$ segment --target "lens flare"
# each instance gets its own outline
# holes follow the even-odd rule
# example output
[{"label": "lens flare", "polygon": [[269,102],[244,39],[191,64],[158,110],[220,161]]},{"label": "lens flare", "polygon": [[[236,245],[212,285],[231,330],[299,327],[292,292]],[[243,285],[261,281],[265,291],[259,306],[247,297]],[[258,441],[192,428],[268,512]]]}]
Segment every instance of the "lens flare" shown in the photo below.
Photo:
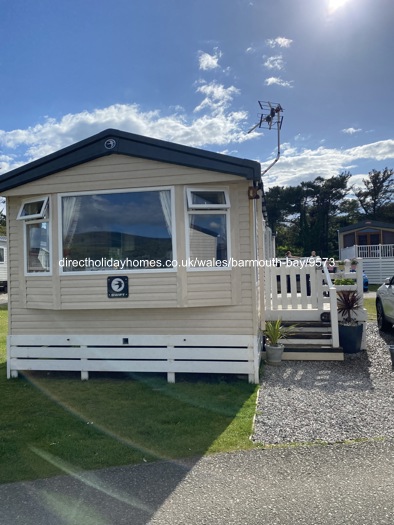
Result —
[{"label": "lens flare", "polygon": [[330,14],[334,13],[335,12],[346,4],[350,0],[328,0],[328,10]]}]

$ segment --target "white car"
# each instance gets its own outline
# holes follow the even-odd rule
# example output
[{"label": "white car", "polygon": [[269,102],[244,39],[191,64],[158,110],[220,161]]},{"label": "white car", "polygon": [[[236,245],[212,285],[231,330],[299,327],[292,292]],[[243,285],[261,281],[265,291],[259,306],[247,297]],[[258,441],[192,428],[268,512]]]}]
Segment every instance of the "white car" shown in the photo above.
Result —
[{"label": "white car", "polygon": [[386,331],[393,327],[394,321],[394,276],[385,280],[384,284],[379,287],[376,293],[376,303],[377,321],[379,330]]}]

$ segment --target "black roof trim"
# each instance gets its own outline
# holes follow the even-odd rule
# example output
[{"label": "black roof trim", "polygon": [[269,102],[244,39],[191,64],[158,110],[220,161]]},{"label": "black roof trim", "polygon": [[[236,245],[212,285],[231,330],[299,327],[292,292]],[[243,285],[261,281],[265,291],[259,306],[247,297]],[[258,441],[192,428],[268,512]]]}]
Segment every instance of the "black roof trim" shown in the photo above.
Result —
[{"label": "black roof trim", "polygon": [[393,229],[394,227],[394,223],[389,223],[378,221],[370,220],[366,219],[366,220],[359,222],[355,224],[339,228],[339,232],[341,233],[349,231],[357,230],[363,228],[371,227],[378,228],[386,228]]},{"label": "black roof trim", "polygon": [[[8,190],[89,161],[114,153],[143,158],[195,168],[226,173],[243,177],[249,180],[259,181],[261,177],[261,167],[258,162],[225,155],[134,134],[113,129],[107,129],[97,134],[51,154],[13,170],[0,176],[0,192]],[[114,139],[114,143],[108,139]]]}]

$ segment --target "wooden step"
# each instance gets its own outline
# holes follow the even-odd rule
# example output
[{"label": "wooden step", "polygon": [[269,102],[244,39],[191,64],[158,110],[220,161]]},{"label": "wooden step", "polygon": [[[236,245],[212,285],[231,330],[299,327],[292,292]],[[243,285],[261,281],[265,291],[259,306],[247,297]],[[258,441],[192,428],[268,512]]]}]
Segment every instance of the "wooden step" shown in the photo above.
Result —
[{"label": "wooden step", "polygon": [[329,322],[313,321],[284,321],[281,323],[285,326],[295,326],[296,329],[303,328],[307,329],[312,328],[312,329],[323,328],[328,329],[326,328],[331,328],[331,323]]},{"label": "wooden step", "polygon": [[310,338],[298,337],[300,338],[293,337],[279,341],[286,347],[296,345],[300,345],[309,347],[310,346],[317,346],[332,347],[332,338],[323,338],[318,336],[314,338]]},{"label": "wooden step", "polygon": [[342,348],[334,348],[329,344],[308,344],[300,342],[294,342],[289,343],[285,343],[284,351],[286,352],[303,351],[301,352],[308,351],[314,351],[312,352],[322,351],[326,352],[328,351],[335,352],[339,351],[342,352]]},{"label": "wooden step", "polygon": [[344,354],[342,348],[332,348],[331,346],[313,345],[299,345],[290,345],[285,347],[282,359],[285,360],[295,360],[334,361],[344,361]]},{"label": "wooden step", "polygon": [[326,333],[331,334],[332,330],[331,326],[326,326],[328,327],[298,327],[294,329],[294,333],[300,333],[304,334],[313,333],[317,333],[321,334],[322,333]]},{"label": "wooden step", "polygon": [[319,320],[301,321],[293,320],[295,321],[283,321],[283,325],[289,327],[294,325],[294,329],[289,337],[280,341],[284,346],[283,360],[320,360],[324,361],[337,360],[344,360],[344,356],[342,348],[333,348],[332,331],[331,323]]},{"label": "wooden step", "polygon": [[327,331],[315,332],[317,331],[298,331],[300,332],[296,332],[292,333],[287,339],[283,340],[286,341],[289,339],[323,339],[323,340],[332,338],[332,333]]}]

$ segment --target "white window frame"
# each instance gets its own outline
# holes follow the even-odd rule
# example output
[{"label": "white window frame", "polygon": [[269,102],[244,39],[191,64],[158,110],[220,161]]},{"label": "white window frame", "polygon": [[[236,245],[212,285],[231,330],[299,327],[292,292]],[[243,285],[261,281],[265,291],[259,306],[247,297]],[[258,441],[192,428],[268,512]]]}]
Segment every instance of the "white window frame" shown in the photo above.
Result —
[{"label": "white window frame", "polygon": [[176,253],[176,233],[175,210],[175,191],[173,186],[160,186],[156,187],[126,188],[121,189],[73,192],[62,193],[58,194],[58,242],[59,264],[59,275],[72,277],[80,275],[91,276],[119,273],[126,275],[129,274],[149,274],[165,272],[177,272],[176,265],[170,268],[132,269],[128,269],[120,270],[119,268],[115,269],[96,270],[66,271],[60,266],[60,262],[63,258],[63,228],[62,205],[62,197],[69,197],[108,194],[142,192],[157,192],[166,190],[170,191],[171,197],[172,242],[172,250],[173,248],[172,261],[177,260]]},{"label": "white window frame", "polygon": [[2,251],[3,255],[3,260],[0,260],[0,264],[5,264],[5,249],[4,247],[0,247],[0,254]]},{"label": "white window frame", "polygon": [[[187,196],[187,206],[189,210],[207,210],[230,209],[230,202],[229,197],[228,188],[186,188]],[[211,193],[218,192],[223,193],[225,197],[225,204],[197,204],[193,202],[192,194],[198,192],[207,192]]]},{"label": "white window frame", "polygon": [[[24,260],[24,276],[44,277],[52,276],[52,269],[53,265],[52,260],[52,226],[50,204],[50,200],[48,195],[44,196],[38,196],[34,198],[23,200],[17,216],[17,220],[21,220],[24,224],[23,228],[24,232],[24,237],[23,242],[24,252],[23,256]],[[27,225],[32,224],[36,224],[38,223],[47,223],[48,233],[48,241],[49,247],[48,251],[49,265],[49,269],[35,272],[31,271],[28,271],[28,250],[27,229]],[[31,203],[43,201],[39,214],[22,215],[23,210],[25,205]],[[47,216],[45,216],[46,210],[47,212]]]},{"label": "white window frame", "polygon": [[[28,220],[24,221],[24,276],[45,277],[52,276],[52,231],[50,217],[42,219],[36,220]],[[49,247],[48,252],[49,266],[49,270],[35,271],[29,271],[28,268],[28,259],[27,261],[28,253],[28,248],[27,229],[28,225],[35,224],[41,224],[43,223],[47,223],[48,233],[48,241]]]},{"label": "white window frame", "polygon": [[[49,200],[49,196],[44,196],[46,197],[42,197],[26,200],[23,201],[20,208],[17,216],[17,220],[24,220],[45,219],[45,213]],[[36,214],[22,215],[25,205],[30,204],[36,202],[41,202],[42,200],[42,204],[40,212]]]},{"label": "white window frame", "polygon": [[[227,266],[215,266],[197,267],[187,266],[187,271],[206,271],[226,271],[231,270],[231,237],[230,214],[231,203],[229,197],[229,191],[228,187],[216,187],[212,188],[206,187],[187,187],[186,192],[185,219],[186,251],[187,262],[191,260],[190,249],[190,238],[189,215],[225,215],[226,219],[227,247]],[[192,192],[224,192],[226,203],[214,205],[210,204],[194,204],[192,201]]]}]

